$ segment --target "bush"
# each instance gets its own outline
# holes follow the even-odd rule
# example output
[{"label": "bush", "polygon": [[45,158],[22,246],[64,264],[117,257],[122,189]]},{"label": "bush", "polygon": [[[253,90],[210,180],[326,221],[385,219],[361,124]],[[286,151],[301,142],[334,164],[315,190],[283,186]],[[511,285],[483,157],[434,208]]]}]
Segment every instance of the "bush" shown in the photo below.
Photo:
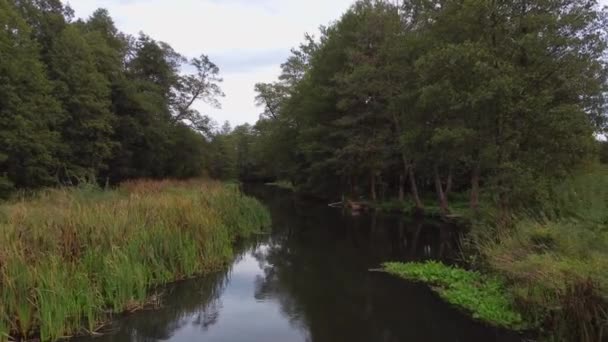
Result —
[{"label": "bush", "polygon": [[608,300],[608,231],[596,231],[584,223],[575,221],[540,222],[534,221],[521,221],[516,226],[513,233],[503,237],[496,243],[484,245],[482,252],[485,256],[491,270],[508,279],[518,308],[523,311],[528,319],[544,326],[561,338],[574,341],[597,341],[602,330],[608,328],[606,312]]},{"label": "bush", "polygon": [[604,166],[595,166],[576,177],[563,181],[551,190],[551,198],[541,210],[521,216],[508,228],[493,226],[491,217],[475,224],[469,240],[483,261],[482,266],[489,272],[507,280],[508,288],[514,298],[517,308],[523,313],[526,320],[543,327],[546,331],[549,339],[572,341],[599,341],[608,329],[608,169]]}]

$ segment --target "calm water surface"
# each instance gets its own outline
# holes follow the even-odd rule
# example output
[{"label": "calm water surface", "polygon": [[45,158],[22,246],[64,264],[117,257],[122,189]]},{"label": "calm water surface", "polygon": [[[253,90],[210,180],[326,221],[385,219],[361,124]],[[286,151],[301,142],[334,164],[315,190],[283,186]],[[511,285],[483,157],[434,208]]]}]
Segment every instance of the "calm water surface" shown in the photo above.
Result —
[{"label": "calm water surface", "polygon": [[456,236],[451,228],[428,222],[406,222],[391,216],[359,216],[343,215],[339,210],[296,203],[290,194],[269,188],[251,188],[250,192],[266,203],[273,216],[273,233],[241,246],[239,256],[229,269],[209,276],[172,285],[166,289],[162,309],[140,312],[115,322],[109,334],[99,337],[74,340],[80,342],[198,341],[211,342],[235,342],[242,341],[265,342],[358,342],[481,341],[520,341],[518,335],[482,326],[442,302],[426,286],[408,283],[381,273],[369,273],[368,269],[378,267],[381,262],[391,260],[454,259]]}]

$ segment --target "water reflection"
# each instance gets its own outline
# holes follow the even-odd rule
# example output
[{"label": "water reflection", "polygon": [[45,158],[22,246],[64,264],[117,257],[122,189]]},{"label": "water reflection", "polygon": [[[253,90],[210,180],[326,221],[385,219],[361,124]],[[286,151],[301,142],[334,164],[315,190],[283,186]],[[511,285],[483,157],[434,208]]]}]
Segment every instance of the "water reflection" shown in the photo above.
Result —
[{"label": "water reflection", "polygon": [[93,341],[221,341],[225,342],[246,341],[312,341],[316,342],[357,341],[518,341],[517,336],[481,326],[443,303],[424,286],[407,283],[383,274],[367,272],[368,268],[377,267],[382,261],[438,258],[448,260],[454,258],[456,234],[452,228],[429,222],[407,222],[395,217],[377,215],[353,217],[324,207],[307,206],[282,193],[257,194],[265,199],[272,212],[275,229],[274,233],[242,247],[240,256],[230,269],[203,278],[172,285],[166,291],[164,308],[138,313],[116,322],[114,333],[98,338]]}]

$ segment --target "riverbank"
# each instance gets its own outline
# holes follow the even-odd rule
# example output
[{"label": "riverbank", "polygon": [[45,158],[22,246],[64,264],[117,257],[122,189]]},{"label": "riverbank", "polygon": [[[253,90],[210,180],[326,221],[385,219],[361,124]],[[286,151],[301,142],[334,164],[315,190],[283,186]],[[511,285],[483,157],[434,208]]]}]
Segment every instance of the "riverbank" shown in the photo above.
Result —
[{"label": "riverbank", "polygon": [[[520,211],[509,226],[501,226],[489,210],[472,221],[471,231],[463,244],[464,263],[474,270],[469,272],[445,266],[440,268],[435,264],[387,264],[387,271],[407,279],[426,282],[438,287],[438,291],[443,298],[490,324],[504,326],[537,328],[541,339],[552,341],[602,341],[608,330],[608,167],[597,165],[578,176],[556,186],[543,210]],[[453,274],[460,275],[459,279],[492,279],[493,285],[488,287],[478,281],[460,282],[454,291]],[[503,320],[512,316],[513,309],[523,318],[523,324],[515,320]],[[508,300],[508,305],[491,305],[498,296],[502,296],[501,304]],[[477,296],[481,293],[491,290],[492,296]],[[490,308],[490,315],[482,313]],[[494,291],[499,286],[501,293]]]},{"label": "riverbank", "polygon": [[290,192],[258,184],[244,184],[244,192],[261,200],[272,214],[273,228],[270,234],[261,235],[238,244],[237,256],[229,266],[211,275],[173,284],[164,288],[163,305],[156,310],[144,310],[115,321],[105,336],[77,338],[73,342],[201,341],[211,342],[328,341],[366,342],[373,341],[484,341],[521,342],[517,335],[503,329],[496,329],[482,325],[437,299],[433,293],[420,284],[408,284],[384,274],[368,273],[368,269],[399,256],[401,260],[454,260],[458,238],[444,225],[438,225],[433,221],[413,221],[404,216],[379,214],[355,216],[328,208],[324,202],[295,198]]},{"label": "riverbank", "polygon": [[29,200],[17,201],[0,206],[0,245],[4,246],[0,253],[0,340],[7,340],[8,336],[35,337],[47,342],[75,333],[90,333],[116,313],[138,309],[153,295],[150,291],[156,286],[216,270],[230,261],[233,256],[233,242],[261,231],[270,224],[269,214],[257,200],[242,195],[236,187],[208,181],[168,182],[140,181],[126,184],[115,190],[107,191],[91,188],[48,190]]}]

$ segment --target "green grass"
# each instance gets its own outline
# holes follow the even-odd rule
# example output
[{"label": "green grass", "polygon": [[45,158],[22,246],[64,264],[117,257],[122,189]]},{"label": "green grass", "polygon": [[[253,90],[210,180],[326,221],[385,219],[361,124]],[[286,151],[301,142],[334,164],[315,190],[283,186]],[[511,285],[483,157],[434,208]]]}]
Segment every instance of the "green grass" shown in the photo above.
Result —
[{"label": "green grass", "polygon": [[0,295],[0,342],[9,334],[18,337],[38,337],[44,341],[55,340],[70,334],[90,332],[110,318],[111,314],[135,310],[142,307],[153,294],[151,290],[160,285],[215,270],[230,261],[233,255],[233,241],[257,233],[269,226],[270,220],[268,212],[259,202],[240,193],[236,187],[214,182],[197,181],[183,182],[159,182],[143,181],[125,184],[115,191],[103,191],[93,188],[50,190],[41,193],[35,198],[17,201],[0,206]]},{"label": "green grass", "polygon": [[504,327],[519,330],[525,327],[522,317],[514,308],[511,297],[505,289],[503,282],[496,278],[485,276],[479,273],[449,266],[436,262],[427,262],[425,263],[384,263],[384,270],[389,273],[408,280],[424,282],[428,284],[446,301],[461,308],[470,313],[474,318],[496,326]]},{"label": "green grass", "polygon": [[542,208],[537,208],[531,213],[521,211],[511,227],[503,228],[491,225],[492,217],[488,217],[474,225],[469,239],[478,256],[480,266],[487,272],[507,280],[508,289],[526,320],[544,328],[543,338],[552,341],[598,341],[608,333],[608,166],[595,166],[574,178],[562,180],[547,196],[548,200]]},{"label": "green grass", "polygon": [[[366,205],[375,210],[383,212],[402,213],[412,216],[416,215],[415,204],[410,198],[408,198],[402,201],[395,199],[391,199],[373,202],[365,202]],[[451,193],[449,199],[449,203],[450,213],[455,217],[459,217],[467,224],[476,214],[470,208],[469,194],[465,192],[466,193]],[[432,196],[423,198],[424,212],[424,217],[441,219],[442,217],[441,211],[436,199]]]}]

